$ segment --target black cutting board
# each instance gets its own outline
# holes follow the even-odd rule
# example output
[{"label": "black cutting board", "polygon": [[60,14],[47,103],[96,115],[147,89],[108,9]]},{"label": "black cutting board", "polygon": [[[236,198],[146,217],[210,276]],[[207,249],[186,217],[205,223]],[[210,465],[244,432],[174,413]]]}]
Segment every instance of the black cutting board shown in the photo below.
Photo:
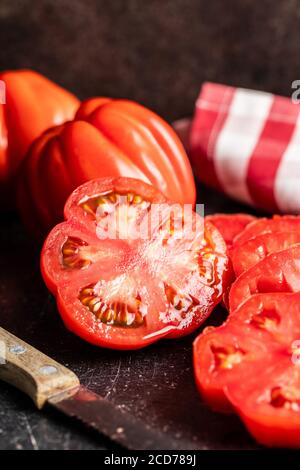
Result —
[{"label": "black cutting board", "polygon": [[[180,340],[164,340],[140,351],[123,352],[100,349],[83,342],[65,329],[58,314],[55,302],[44,286],[39,271],[39,254],[15,214],[2,216],[0,230],[0,325],[72,369],[77,374],[84,385],[120,405],[152,426],[160,429],[180,440],[181,448],[192,449],[253,449],[258,448],[236,416],[213,413],[202,402],[195,388],[193,379],[192,356],[192,341],[198,333]],[[50,411],[37,412],[29,399],[8,385],[0,383],[0,448],[81,449],[114,448],[111,444],[72,421]],[[250,211],[244,207],[201,185],[198,191],[198,201],[205,204],[205,213]],[[218,324],[225,318],[225,312],[219,306],[206,324]]]}]

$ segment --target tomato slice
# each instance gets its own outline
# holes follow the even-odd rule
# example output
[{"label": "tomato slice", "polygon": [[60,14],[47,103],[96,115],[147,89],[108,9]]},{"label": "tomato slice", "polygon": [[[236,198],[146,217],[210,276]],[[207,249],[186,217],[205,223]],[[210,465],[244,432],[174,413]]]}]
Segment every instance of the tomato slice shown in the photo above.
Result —
[{"label": "tomato slice", "polygon": [[239,245],[257,236],[266,233],[273,232],[288,232],[295,231],[299,232],[300,228],[300,216],[284,216],[275,215],[272,219],[263,218],[256,220],[252,222],[239,234],[235,237],[234,242],[234,246]]},{"label": "tomato slice", "polygon": [[249,269],[263,259],[269,254],[286,249],[296,244],[300,244],[300,232],[283,232],[267,233],[255,237],[241,244],[231,247],[230,256],[236,277]]},{"label": "tomato slice", "polygon": [[148,184],[128,178],[93,180],[76,189],[67,201],[65,208],[66,221],[53,228],[44,245],[41,258],[42,274],[48,287],[57,298],[58,308],[67,327],[81,337],[94,344],[111,348],[128,349],[140,348],[161,338],[183,336],[195,330],[206,318],[221,299],[228,275],[228,261],[225,242],[216,228],[208,222],[204,224],[203,219],[189,207],[171,203],[158,191]]},{"label": "tomato slice", "polygon": [[204,400],[213,410],[221,412],[232,412],[233,409],[224,392],[224,388],[227,384],[232,382],[239,383],[251,363],[264,360],[271,353],[268,341],[261,341],[267,335],[261,330],[257,336],[249,334],[250,327],[231,321],[218,328],[209,327],[194,341],[194,369],[196,384],[200,394]]},{"label": "tomato slice", "polygon": [[[288,375],[289,368],[300,359],[300,298],[300,294],[258,294],[253,296],[247,301],[219,328],[208,327],[194,342],[194,367],[196,383],[202,397],[209,406],[215,410],[225,412],[233,411],[232,404],[238,411],[243,408],[243,404],[251,390],[256,394],[258,389],[268,385],[268,380],[265,381],[266,371],[280,361],[286,366],[282,370]],[[300,391],[300,382],[296,388]],[[290,364],[285,364],[288,357]],[[277,414],[277,408],[272,413]],[[283,384],[279,382],[275,386]],[[298,417],[298,429],[300,424]]]},{"label": "tomato slice", "polygon": [[290,355],[283,352],[278,352],[271,357],[273,358],[263,362],[263,367],[258,365],[256,370],[250,371],[247,378],[237,383],[229,383],[225,388],[225,393],[248,430],[259,443],[271,447],[300,448],[300,367],[299,363],[292,363]]},{"label": "tomato slice", "polygon": [[295,292],[300,292],[300,245],[296,245],[287,249],[269,255],[247,271],[240,275],[232,285],[229,295],[229,306],[231,313],[235,310],[246,300],[252,295],[256,293]]},{"label": "tomato slice", "polygon": [[248,225],[256,219],[254,216],[247,214],[242,213],[234,214],[226,214],[219,213],[211,215],[205,217],[206,220],[214,224],[222,235],[228,247],[230,247],[237,235],[241,233]]}]

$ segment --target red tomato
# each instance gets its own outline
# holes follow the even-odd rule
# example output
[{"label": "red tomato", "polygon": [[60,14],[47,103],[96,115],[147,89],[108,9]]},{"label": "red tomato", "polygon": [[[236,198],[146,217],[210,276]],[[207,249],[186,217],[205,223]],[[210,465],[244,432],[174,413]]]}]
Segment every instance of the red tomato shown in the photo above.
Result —
[{"label": "red tomato", "polygon": [[229,306],[231,313],[235,310],[246,300],[252,295],[256,293],[291,292],[300,292],[300,245],[296,245],[291,248],[270,254],[247,271],[240,275],[232,285],[229,295]]},{"label": "red tomato", "polygon": [[240,213],[241,214],[220,214],[222,213],[206,216],[206,220],[209,221],[215,225],[222,235],[226,243],[229,247],[232,245],[234,238],[244,230],[250,223],[257,219],[252,215]]},{"label": "red tomato", "polygon": [[257,236],[265,233],[274,232],[283,232],[300,231],[300,216],[280,216],[276,215],[271,219],[263,218],[256,220],[251,223],[239,234],[238,234],[234,240],[234,246],[241,244]]},{"label": "red tomato", "polygon": [[214,409],[220,411],[233,411],[233,406],[254,438],[264,445],[273,446],[300,447],[300,342],[300,294],[276,294],[258,294],[253,296],[240,307],[221,327],[212,329],[199,336],[194,343],[194,361],[196,382],[203,399]]},{"label": "red tomato", "polygon": [[300,232],[272,232],[257,236],[241,244],[238,244],[231,249],[230,254],[231,259],[234,270],[236,276],[238,276],[256,264],[270,254],[279,251],[289,248],[289,247],[300,243]]},{"label": "red tomato", "polygon": [[75,188],[85,182],[98,177],[114,177],[123,176],[136,178],[152,184],[172,200],[181,203],[195,204],[195,185],[189,160],[178,137],[170,126],[153,112],[133,102],[122,100],[113,100],[106,98],[94,98],[83,103],[78,112],[75,121],[49,130],[36,141],[26,159],[19,188],[18,201],[19,210],[26,225],[33,229],[37,224],[37,235],[47,232],[54,225],[63,219],[63,209],[66,199]]},{"label": "red tomato", "polygon": [[263,365],[259,365],[253,371],[249,371],[248,377],[235,384],[228,384],[225,388],[226,395],[232,404],[248,430],[258,442],[269,447],[300,448],[300,366],[294,364],[291,360],[291,355],[283,351],[274,354],[269,361],[264,361]]},{"label": "red tomato", "polygon": [[217,328],[209,327],[194,341],[194,369],[196,384],[202,398],[213,410],[221,412],[232,412],[233,409],[224,392],[224,387],[233,380],[237,384],[242,380],[242,376],[253,363],[264,359],[270,354],[269,349],[269,344],[262,340],[263,333],[257,337],[249,334],[249,328],[240,323],[232,321]]},{"label": "red tomato", "polygon": [[5,81],[6,91],[6,104],[0,104],[0,183],[2,192],[9,191],[5,201],[6,206],[12,198],[12,183],[22,161],[32,141],[50,126],[60,124],[73,118],[80,101],[73,95],[37,72],[26,70],[18,70],[16,71],[8,71],[0,73],[0,80]]},{"label": "red tomato", "polygon": [[227,278],[228,261],[225,242],[215,227],[209,223],[203,224],[203,219],[193,211],[183,213],[183,207],[170,202],[153,187],[135,179],[124,178],[93,180],[76,189],[65,204],[65,216],[67,221],[55,227],[49,235],[44,245],[41,258],[42,273],[47,286],[56,297],[60,313],[67,327],[82,338],[96,345],[120,349],[134,349],[143,347],[163,337],[176,337],[185,335],[193,331],[204,321],[221,298]]}]

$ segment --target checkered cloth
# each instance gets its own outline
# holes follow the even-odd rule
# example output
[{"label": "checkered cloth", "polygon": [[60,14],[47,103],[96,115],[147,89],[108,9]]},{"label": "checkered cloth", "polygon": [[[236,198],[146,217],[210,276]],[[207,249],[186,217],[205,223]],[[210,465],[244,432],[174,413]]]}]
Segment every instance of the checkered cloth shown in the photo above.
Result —
[{"label": "checkered cloth", "polygon": [[196,104],[195,113],[192,121],[186,120],[178,121],[174,126],[186,147],[191,159],[196,176],[205,183],[235,198],[252,206],[261,208],[271,212],[300,213],[300,105],[293,103],[291,99],[273,95],[272,94],[210,83],[204,83]]}]

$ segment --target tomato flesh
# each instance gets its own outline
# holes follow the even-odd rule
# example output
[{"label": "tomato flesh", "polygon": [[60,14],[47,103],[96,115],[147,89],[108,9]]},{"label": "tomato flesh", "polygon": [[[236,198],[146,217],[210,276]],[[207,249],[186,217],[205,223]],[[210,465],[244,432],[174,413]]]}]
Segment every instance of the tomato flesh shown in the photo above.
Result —
[{"label": "tomato flesh", "polygon": [[66,221],[53,229],[44,244],[41,260],[42,273],[47,286],[57,298],[58,307],[64,321],[68,328],[91,343],[111,348],[130,349],[143,347],[162,337],[176,337],[185,335],[195,330],[206,318],[221,299],[228,275],[228,259],[226,253],[226,244],[216,228],[208,222],[204,224],[202,218],[191,210],[183,213],[183,206],[170,203],[161,193],[149,185],[138,180],[126,178],[93,180],[76,189],[67,202],[65,208]]}]

